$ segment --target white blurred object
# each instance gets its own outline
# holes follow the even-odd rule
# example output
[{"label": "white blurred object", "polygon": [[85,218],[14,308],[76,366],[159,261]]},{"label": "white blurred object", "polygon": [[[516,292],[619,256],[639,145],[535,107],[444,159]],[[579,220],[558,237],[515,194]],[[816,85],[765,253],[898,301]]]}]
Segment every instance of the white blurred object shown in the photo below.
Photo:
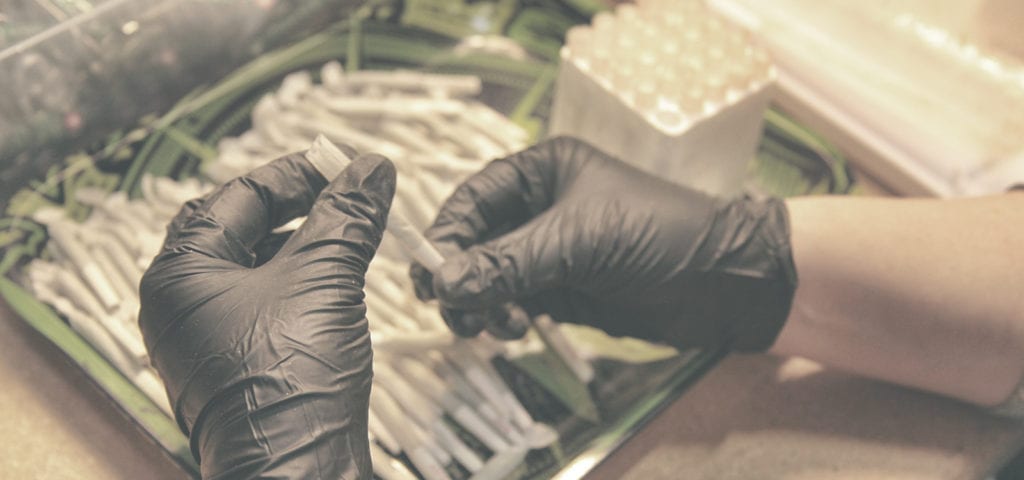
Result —
[{"label": "white blurred object", "polygon": [[1024,16],[1021,2],[993,1],[949,1],[897,0],[882,2],[848,2],[837,0],[711,0],[711,5],[754,31],[771,52],[779,69],[780,105],[827,136],[864,169],[899,194],[954,196],[994,192],[1024,178],[1024,69],[1020,60],[996,44],[1005,43],[1003,30],[1018,31]]},{"label": "white blurred object", "polygon": [[761,136],[762,119],[775,73],[766,51],[751,41],[747,33],[706,8],[703,2],[695,0],[648,0],[637,5],[621,3],[614,13],[602,12],[595,16],[590,26],[575,27],[568,32],[553,102],[550,134],[576,136],[610,154],[672,181],[728,197],[740,193],[748,164],[753,157]]}]

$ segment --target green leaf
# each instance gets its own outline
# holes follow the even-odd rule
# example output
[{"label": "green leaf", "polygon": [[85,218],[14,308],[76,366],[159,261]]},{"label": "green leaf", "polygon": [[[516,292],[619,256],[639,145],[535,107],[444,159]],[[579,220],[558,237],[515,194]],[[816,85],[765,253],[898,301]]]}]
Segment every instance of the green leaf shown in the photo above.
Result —
[{"label": "green leaf", "polygon": [[553,350],[547,345],[543,351],[535,354],[529,354],[515,359],[514,363],[530,375],[542,386],[557,398],[577,416],[594,423],[600,423],[601,417],[597,406],[587,385],[582,382]]}]

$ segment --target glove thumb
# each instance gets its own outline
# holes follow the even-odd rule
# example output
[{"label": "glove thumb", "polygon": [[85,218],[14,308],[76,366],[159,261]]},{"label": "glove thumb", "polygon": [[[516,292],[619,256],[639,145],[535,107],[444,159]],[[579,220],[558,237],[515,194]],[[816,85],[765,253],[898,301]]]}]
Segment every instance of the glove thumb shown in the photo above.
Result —
[{"label": "glove thumb", "polygon": [[312,261],[299,263],[304,268],[316,268],[319,264],[341,261],[348,265],[359,265],[364,270],[374,255],[382,237],[396,187],[396,169],[390,160],[377,154],[369,154],[356,157],[320,194],[309,213],[307,220],[295,233],[278,255],[300,255]]}]

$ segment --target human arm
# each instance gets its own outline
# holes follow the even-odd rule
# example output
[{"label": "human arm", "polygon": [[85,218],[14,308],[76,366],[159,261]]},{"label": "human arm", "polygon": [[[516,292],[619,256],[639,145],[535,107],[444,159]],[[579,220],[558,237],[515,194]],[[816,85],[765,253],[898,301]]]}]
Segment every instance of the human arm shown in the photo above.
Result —
[{"label": "human arm", "polygon": [[1005,400],[1024,374],[1024,229],[1024,192],[977,198],[951,199],[919,199],[811,197],[788,199],[795,262],[800,281],[789,317],[771,353],[802,356],[857,374],[925,390],[990,407]]},{"label": "human arm", "polygon": [[458,334],[471,337],[484,329],[508,334],[518,312],[534,315],[545,313],[560,321],[589,324],[614,335],[638,337],[679,347],[729,345],[742,352],[768,349],[787,315],[796,280],[789,252],[787,218],[783,203],[776,199],[721,199],[651,176],[576,139],[561,136],[494,162],[462,184],[445,203],[427,234],[447,259],[435,275],[414,266],[413,275],[420,298],[439,297],[446,322]]},{"label": "human arm", "polygon": [[[961,200],[913,200],[810,197],[780,202],[748,199],[720,200],[642,175],[574,140],[563,137],[496,162],[463,184],[446,203],[427,234],[449,257],[437,279],[414,267],[419,295],[439,298],[452,329],[466,336],[506,320],[491,310],[510,301],[532,313],[549,313],[557,320],[590,324],[616,335],[628,335],[682,347],[730,344],[757,351],[771,347],[774,353],[801,355],[857,373],[990,406],[1006,398],[1024,371],[1024,331],[1019,275],[1023,267],[1019,246],[1024,244],[1024,194]],[[596,180],[578,181],[577,171],[597,169]],[[792,307],[786,300],[796,289]]]},{"label": "human arm", "polygon": [[[330,184],[299,154],[291,154],[228,183],[203,198],[188,203],[169,225],[166,242],[141,282],[140,326],[153,364],[163,378],[179,425],[188,436],[204,478],[371,478],[367,426],[372,356],[362,291],[364,273],[380,241],[395,186],[395,169],[388,160],[372,155],[359,157]],[[272,229],[306,213],[307,221],[282,244],[270,249],[270,258],[260,258]]]}]

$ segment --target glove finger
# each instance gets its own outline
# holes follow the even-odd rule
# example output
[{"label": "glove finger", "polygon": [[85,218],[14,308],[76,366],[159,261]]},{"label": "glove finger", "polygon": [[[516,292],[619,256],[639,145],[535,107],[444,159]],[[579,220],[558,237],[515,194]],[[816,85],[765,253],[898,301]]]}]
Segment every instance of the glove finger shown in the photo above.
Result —
[{"label": "glove finger", "polygon": [[275,256],[281,248],[295,231],[286,231],[284,232],[272,233],[259,242],[254,246],[254,250],[256,257],[254,268],[264,264]]},{"label": "glove finger", "polygon": [[424,267],[417,263],[413,263],[410,267],[410,271],[409,275],[413,282],[413,286],[415,294],[420,301],[428,301],[436,298],[432,285],[433,279],[433,275]]},{"label": "glove finger", "polygon": [[485,328],[490,334],[499,339],[506,340],[513,340],[521,338],[526,334],[531,325],[531,321],[530,317],[524,309],[516,304],[510,302],[489,311],[494,313],[487,318],[488,322]]},{"label": "glove finger", "polygon": [[546,290],[558,288],[564,285],[573,262],[565,256],[571,254],[576,235],[560,233],[561,215],[556,211],[550,211],[537,217],[522,227],[505,235],[448,258],[434,277],[432,287],[443,307],[464,309],[484,309],[496,306]]},{"label": "glove finger", "polygon": [[254,264],[256,257],[253,247],[269,233],[271,229],[307,212],[326,182],[313,166],[298,152],[278,159],[243,176],[226,183],[208,195],[165,242],[164,252],[173,251],[194,253],[248,267]]},{"label": "glove finger", "polygon": [[479,310],[464,310],[441,308],[442,317],[450,329],[458,336],[468,338],[475,337],[485,330],[497,338],[505,340],[512,340],[522,338],[531,326],[530,317],[524,309],[512,303]]},{"label": "glove finger", "polygon": [[[427,301],[436,298],[432,285],[433,279],[433,274],[419,263],[414,262],[410,265],[409,274],[413,282],[414,291],[418,299],[422,301]],[[462,248],[451,244],[435,244],[439,251],[443,257],[453,256],[462,253]],[[506,233],[507,229],[500,228],[493,231],[497,235],[501,235]]]},{"label": "glove finger", "polygon": [[180,231],[191,217],[196,209],[200,207],[210,195],[208,194],[201,197],[192,199],[186,202],[168,224],[166,230],[165,245],[168,240],[177,238]]},{"label": "glove finger", "polygon": [[483,331],[487,324],[490,313],[486,310],[464,310],[441,308],[441,314],[446,324],[452,332],[461,337],[470,338],[477,336]]},{"label": "glove finger", "polygon": [[273,262],[289,262],[289,269],[299,274],[299,278],[338,281],[335,277],[339,272],[358,274],[360,286],[363,275],[381,240],[396,187],[396,169],[391,161],[377,154],[357,156],[320,195],[304,223],[281,249]]},{"label": "glove finger", "polygon": [[494,229],[516,227],[548,208],[553,202],[558,182],[558,163],[572,153],[563,151],[567,139],[559,139],[542,143],[510,156],[494,161],[462,183],[442,205],[434,222],[426,231],[427,237],[439,244],[454,244],[463,250],[490,237]]}]

